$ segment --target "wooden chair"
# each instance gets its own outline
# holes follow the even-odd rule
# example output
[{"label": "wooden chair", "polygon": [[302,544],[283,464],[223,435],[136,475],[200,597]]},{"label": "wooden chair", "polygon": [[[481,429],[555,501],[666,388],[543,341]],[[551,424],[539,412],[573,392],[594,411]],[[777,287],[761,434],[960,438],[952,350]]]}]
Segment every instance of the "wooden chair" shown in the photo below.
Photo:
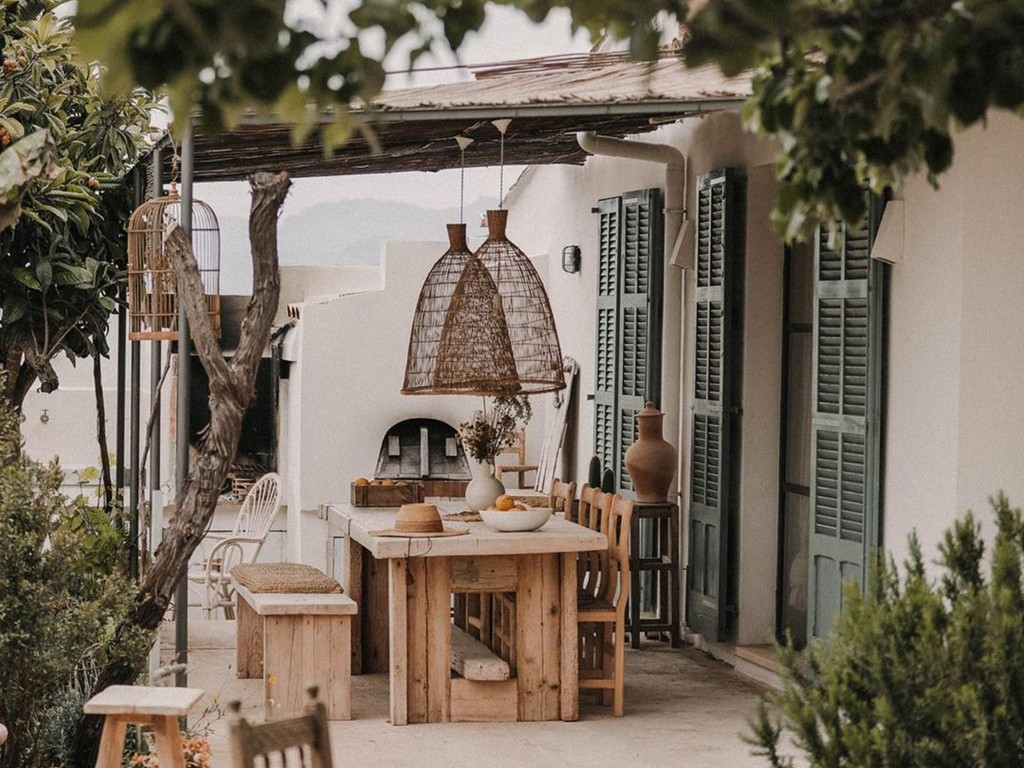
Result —
[{"label": "wooden chair", "polygon": [[229,736],[232,756],[232,768],[266,768],[272,765],[287,768],[333,768],[325,706],[317,700],[318,686],[308,686],[305,714],[297,717],[252,725],[240,714],[241,705],[239,701],[230,702]]},{"label": "wooden chair", "polygon": [[216,541],[202,565],[189,571],[188,581],[203,585],[201,605],[205,619],[210,619],[217,608],[222,608],[226,619],[234,619],[234,590],[231,579],[231,569],[237,564],[254,562],[259,554],[280,507],[280,476],[275,473],[267,473],[252,486],[240,508],[232,531],[225,537],[208,536]]},{"label": "wooden chair", "polygon": [[526,488],[525,477],[527,473],[537,471],[538,465],[526,464],[526,429],[520,429],[517,433],[516,442],[511,446],[499,452],[499,456],[505,454],[514,454],[517,458],[514,464],[502,464],[495,461],[495,476],[498,480],[502,480],[503,472],[518,473],[518,489]]},{"label": "wooden chair", "polygon": [[[595,531],[605,532],[609,506],[612,501],[612,495],[605,493],[598,488],[584,484],[581,490],[575,516],[571,521]],[[580,552],[577,568],[578,587],[581,593],[587,592],[593,597],[597,597],[602,575],[607,571],[608,551]]]},{"label": "wooden chair", "polygon": [[555,513],[562,512],[565,519],[573,521],[576,484],[575,482],[564,483],[557,478],[554,478],[551,483],[548,496],[548,503]]},{"label": "wooden chair", "polygon": [[621,717],[624,713],[624,690],[625,614],[629,596],[630,579],[629,548],[630,527],[633,511],[633,502],[625,500],[617,495],[609,495],[605,532],[609,540],[607,570],[599,579],[598,594],[582,593],[579,600],[578,613],[581,663],[579,685],[582,690],[601,690],[603,705],[612,703],[614,716]]}]

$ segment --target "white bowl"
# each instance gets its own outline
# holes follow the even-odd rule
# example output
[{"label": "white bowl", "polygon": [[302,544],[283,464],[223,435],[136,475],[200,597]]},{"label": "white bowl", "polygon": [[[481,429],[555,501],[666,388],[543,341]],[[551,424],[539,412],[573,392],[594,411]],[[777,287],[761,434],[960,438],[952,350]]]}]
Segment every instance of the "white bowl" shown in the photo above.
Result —
[{"label": "white bowl", "polygon": [[537,530],[545,524],[554,511],[550,508],[533,507],[525,510],[511,510],[505,511],[490,509],[479,510],[483,522],[489,527],[500,532],[517,532]]}]

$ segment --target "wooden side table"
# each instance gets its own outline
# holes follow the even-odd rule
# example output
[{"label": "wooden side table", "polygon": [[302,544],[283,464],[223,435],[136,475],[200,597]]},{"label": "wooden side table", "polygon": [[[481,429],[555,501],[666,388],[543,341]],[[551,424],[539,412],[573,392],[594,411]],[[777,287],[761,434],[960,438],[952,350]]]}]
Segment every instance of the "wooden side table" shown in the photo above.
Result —
[{"label": "wooden side table", "polygon": [[157,757],[161,768],[185,768],[184,757],[178,722],[179,717],[185,717],[203,695],[203,689],[187,688],[132,686],[115,685],[108,687],[86,702],[83,709],[85,713],[105,716],[96,768],[121,768],[126,730],[128,723],[152,725],[156,734]]},{"label": "wooden side table", "polygon": [[[679,601],[680,591],[679,568],[679,506],[670,502],[634,502],[630,536],[630,597],[626,618],[626,630],[630,633],[631,647],[639,649],[641,632],[668,632],[673,649],[680,645]],[[653,573],[653,585],[657,600],[657,615],[653,617],[641,617],[640,579],[643,573]],[[643,552],[641,546],[641,520],[649,520],[654,552]]]}]

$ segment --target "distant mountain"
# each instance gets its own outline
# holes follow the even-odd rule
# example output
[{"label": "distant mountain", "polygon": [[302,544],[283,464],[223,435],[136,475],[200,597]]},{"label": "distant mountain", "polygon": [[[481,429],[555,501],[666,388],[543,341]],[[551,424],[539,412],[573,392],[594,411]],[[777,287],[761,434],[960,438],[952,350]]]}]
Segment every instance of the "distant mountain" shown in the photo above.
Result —
[{"label": "distant mountain", "polygon": [[[324,202],[306,208],[294,214],[284,214],[279,225],[279,256],[281,265],[348,264],[379,264],[382,244],[386,241],[446,240],[445,224],[459,221],[459,208],[436,209],[403,202],[366,199]],[[252,290],[247,220],[243,216],[226,215],[219,218],[221,237],[221,292],[225,294],[247,294]],[[486,209],[497,207],[497,198],[481,198],[466,206],[465,220],[469,223],[469,235],[482,234],[477,225]]]}]

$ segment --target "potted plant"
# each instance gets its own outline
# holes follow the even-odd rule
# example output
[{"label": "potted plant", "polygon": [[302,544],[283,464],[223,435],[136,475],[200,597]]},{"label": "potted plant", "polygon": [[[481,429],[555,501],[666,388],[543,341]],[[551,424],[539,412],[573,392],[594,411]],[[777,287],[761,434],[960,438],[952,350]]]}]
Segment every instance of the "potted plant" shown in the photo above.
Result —
[{"label": "potted plant", "polygon": [[472,417],[458,426],[458,440],[471,460],[470,466],[473,477],[466,490],[467,505],[474,511],[490,506],[497,497],[505,492],[503,484],[494,477],[494,458],[504,449],[514,445],[517,431],[528,422],[533,413],[527,395],[507,395],[492,398],[489,410],[486,398],[482,409],[475,411]]}]

